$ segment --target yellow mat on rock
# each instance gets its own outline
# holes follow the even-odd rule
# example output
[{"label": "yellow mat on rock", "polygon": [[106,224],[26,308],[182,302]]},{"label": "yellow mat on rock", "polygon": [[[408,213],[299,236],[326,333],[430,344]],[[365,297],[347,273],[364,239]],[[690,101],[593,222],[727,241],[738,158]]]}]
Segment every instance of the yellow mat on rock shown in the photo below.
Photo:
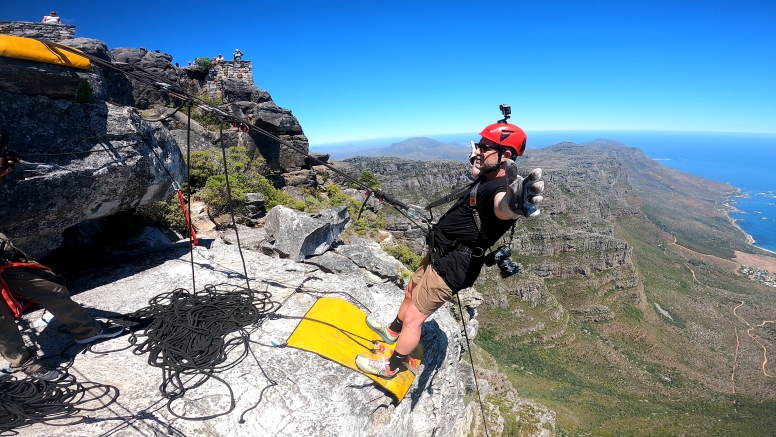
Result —
[{"label": "yellow mat on rock", "polygon": [[[365,322],[366,314],[347,301],[336,298],[320,298],[307,313],[287,341],[289,346],[312,352],[352,369],[360,372],[355,362],[356,355],[360,354],[367,355],[374,359],[387,358],[392,353],[393,345],[386,345],[380,338]],[[398,374],[389,379],[374,375],[364,374],[389,392],[400,402],[408,391],[416,375],[403,366]],[[410,356],[418,367],[422,356],[422,349],[420,344]],[[378,350],[380,345],[384,347],[383,351]]]},{"label": "yellow mat on rock", "polygon": [[56,47],[52,45],[34,39],[7,35],[0,35],[0,56],[46,63],[89,70],[91,66],[90,61],[84,57]]}]

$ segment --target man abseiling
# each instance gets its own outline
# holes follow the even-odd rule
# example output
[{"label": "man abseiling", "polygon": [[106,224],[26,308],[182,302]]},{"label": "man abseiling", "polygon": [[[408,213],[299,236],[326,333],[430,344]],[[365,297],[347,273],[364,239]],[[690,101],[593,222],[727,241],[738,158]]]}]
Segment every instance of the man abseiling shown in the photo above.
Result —
[{"label": "man abseiling", "polygon": [[543,200],[544,183],[541,179],[541,168],[533,169],[525,179],[518,175],[514,160],[524,152],[527,136],[520,127],[506,122],[508,115],[506,111],[504,120],[488,126],[480,133],[480,143],[472,143],[472,177],[476,180],[469,193],[460,198],[439,220],[432,230],[429,240],[429,251],[412,277],[405,290],[403,301],[394,320],[387,326],[383,326],[370,314],[365,321],[388,344],[396,343],[395,349],[388,360],[375,360],[363,355],[356,356],[356,364],[363,372],[389,378],[395,376],[406,359],[419,344],[422,323],[460,290],[471,286],[476,280],[485,261],[486,250],[496,243],[501,236],[512,227],[518,217],[536,217],[540,211],[534,207]]}]

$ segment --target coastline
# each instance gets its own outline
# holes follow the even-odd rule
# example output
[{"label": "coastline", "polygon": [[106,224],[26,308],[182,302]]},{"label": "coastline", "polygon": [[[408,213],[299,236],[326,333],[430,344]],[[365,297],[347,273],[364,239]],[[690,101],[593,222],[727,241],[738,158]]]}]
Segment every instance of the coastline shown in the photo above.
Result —
[{"label": "coastline", "polygon": [[748,195],[741,195],[740,190],[736,189],[739,191],[739,194],[731,196],[724,204],[726,207],[725,215],[731,223],[745,235],[747,244],[767,252],[776,256],[776,251],[770,250],[756,245],[756,240],[752,236],[742,229],[743,228],[736,223],[741,219],[730,217],[730,213],[740,213],[745,214],[746,212],[738,209],[734,206],[735,202],[734,197],[744,197]]}]

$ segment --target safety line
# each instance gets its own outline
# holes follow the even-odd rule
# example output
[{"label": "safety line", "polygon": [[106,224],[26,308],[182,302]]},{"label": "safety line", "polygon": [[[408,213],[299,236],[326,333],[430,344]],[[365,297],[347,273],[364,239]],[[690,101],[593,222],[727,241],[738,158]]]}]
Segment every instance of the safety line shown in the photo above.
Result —
[{"label": "safety line", "polygon": [[459,309],[463,326],[463,330],[467,345],[467,350],[468,348],[476,389],[478,398],[484,426],[485,432],[486,437],[489,437],[489,432],[487,426],[487,422],[485,416],[484,408],[476,374],[472,352],[471,344],[469,340],[466,326],[465,317],[459,296],[456,296]]}]

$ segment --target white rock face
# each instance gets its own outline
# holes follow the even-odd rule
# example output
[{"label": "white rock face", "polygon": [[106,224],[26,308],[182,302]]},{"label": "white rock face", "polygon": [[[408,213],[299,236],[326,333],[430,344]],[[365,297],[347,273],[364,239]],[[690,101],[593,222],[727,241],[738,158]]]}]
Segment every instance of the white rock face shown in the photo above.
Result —
[{"label": "white rock face", "polygon": [[[267,319],[251,332],[253,353],[232,369],[219,374],[234,392],[235,409],[227,414],[203,421],[181,420],[170,413],[158,390],[162,370],[147,365],[148,355],[135,355],[124,336],[95,345],[92,351],[112,351],[106,354],[86,353],[77,355],[69,373],[82,383],[90,381],[117,387],[121,393],[116,403],[97,411],[81,413],[89,419],[81,425],[54,428],[39,424],[19,430],[21,436],[57,435],[62,436],[125,436],[148,435],[201,436],[466,436],[471,419],[466,402],[474,398],[467,390],[471,368],[461,360],[461,331],[446,305],[424,324],[422,342],[425,352],[422,370],[406,397],[398,404],[361,374],[309,352],[287,347],[259,346],[275,344],[282,345],[298,323],[298,319]],[[129,313],[148,305],[149,299],[179,287],[192,289],[190,257],[186,243],[119,255],[105,266],[80,276],[71,286],[75,301],[84,304],[94,316],[112,316]],[[283,304],[277,314],[302,317],[319,296],[337,296],[367,308],[382,320],[393,319],[404,291],[392,283],[377,282],[363,272],[326,274],[314,266],[243,250],[252,289],[271,292],[273,301]],[[197,290],[208,284],[245,285],[237,247],[218,238],[208,247],[196,247],[193,254]],[[229,410],[229,389],[222,383],[210,382],[172,403],[172,408],[178,415],[205,416]],[[27,324],[41,317],[42,310],[25,315],[23,336],[40,348],[39,356],[55,356],[73,342],[70,336],[59,331],[58,320],[36,331]],[[238,357],[241,350],[232,350],[230,356]]]}]

